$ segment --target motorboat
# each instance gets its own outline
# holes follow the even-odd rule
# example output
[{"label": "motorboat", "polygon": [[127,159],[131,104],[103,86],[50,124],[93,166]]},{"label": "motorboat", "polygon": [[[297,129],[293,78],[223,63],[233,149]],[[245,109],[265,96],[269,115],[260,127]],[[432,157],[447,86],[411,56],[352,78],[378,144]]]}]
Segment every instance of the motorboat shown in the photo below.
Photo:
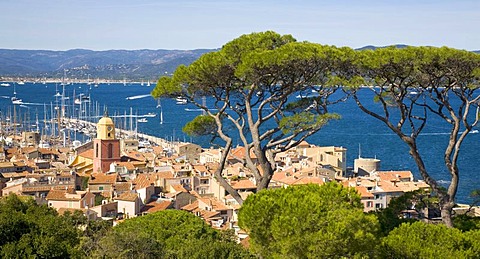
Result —
[{"label": "motorboat", "polygon": [[144,123],[148,122],[147,118],[141,118],[136,120],[138,121],[136,122]]},{"label": "motorboat", "polygon": [[176,100],[176,104],[181,105],[187,104],[187,99],[183,97],[178,97],[174,100]]},{"label": "motorboat", "polygon": [[146,114],[145,113],[144,117],[155,117],[158,115],[156,113],[150,112]]},{"label": "motorboat", "polygon": [[23,103],[22,99],[20,99],[15,96],[14,96],[11,98],[12,104],[23,104]]}]

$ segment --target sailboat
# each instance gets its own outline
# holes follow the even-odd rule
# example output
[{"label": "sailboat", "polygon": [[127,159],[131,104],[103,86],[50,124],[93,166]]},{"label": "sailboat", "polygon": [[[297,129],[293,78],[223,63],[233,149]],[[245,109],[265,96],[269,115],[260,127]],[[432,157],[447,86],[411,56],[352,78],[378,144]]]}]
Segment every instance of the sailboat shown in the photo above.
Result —
[{"label": "sailboat", "polygon": [[23,104],[22,99],[20,99],[16,97],[16,93],[15,84],[14,85],[14,90],[13,95],[15,95],[11,97],[12,104],[16,105],[17,104]]},{"label": "sailboat", "polygon": [[159,108],[160,108],[160,124],[163,124],[163,110],[161,105],[160,98],[158,98],[158,102],[156,107]]}]

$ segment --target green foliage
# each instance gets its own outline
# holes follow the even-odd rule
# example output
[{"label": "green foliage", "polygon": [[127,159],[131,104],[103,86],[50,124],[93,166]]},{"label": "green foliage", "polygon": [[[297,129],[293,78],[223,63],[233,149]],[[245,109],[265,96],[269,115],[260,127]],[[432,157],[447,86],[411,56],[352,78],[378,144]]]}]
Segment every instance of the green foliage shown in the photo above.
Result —
[{"label": "green foliage", "polygon": [[0,256],[3,258],[67,258],[76,254],[75,246],[79,243],[79,230],[71,225],[71,221],[57,215],[56,211],[45,206],[39,206],[30,198],[23,200],[17,196],[12,194],[0,200]]},{"label": "green foliage", "polygon": [[229,237],[214,229],[209,226],[201,219],[187,212],[174,210],[167,210],[127,220],[115,227],[100,241],[100,245],[94,255],[98,257],[115,258],[119,255],[123,258],[130,258],[141,256],[143,250],[148,257],[181,258],[240,258],[249,257],[249,254]]},{"label": "green foliage", "polygon": [[215,134],[217,130],[217,125],[214,118],[208,115],[199,115],[194,119],[186,124],[183,128],[182,131],[188,135],[191,136],[202,136]]},{"label": "green foliage", "polygon": [[477,230],[463,233],[459,230],[454,228],[449,228],[444,225],[427,224],[422,222],[417,222],[413,223],[404,223],[399,227],[390,232],[390,234],[382,240],[382,247],[379,249],[381,258],[478,258],[480,246],[480,231]]},{"label": "green foliage", "polygon": [[[383,236],[387,236],[390,231],[399,226],[403,223],[414,222],[420,219],[424,219],[423,209],[427,208],[434,209],[438,209],[438,200],[434,197],[430,197],[429,194],[421,190],[416,191],[408,192],[398,197],[392,198],[388,205],[388,207],[378,211],[373,212],[379,220],[380,224],[380,229]],[[402,212],[406,210],[415,210],[418,214],[418,218],[404,218]]]},{"label": "green foliage", "polygon": [[311,130],[319,129],[328,123],[331,119],[338,119],[341,117],[337,114],[324,114],[320,115],[306,111],[298,113],[291,116],[283,117],[279,124],[279,126],[284,134],[298,134],[301,132]]},{"label": "green foliage", "polygon": [[95,199],[94,204],[96,206],[101,205],[103,200],[106,198],[99,194],[97,195],[95,195]]},{"label": "green foliage", "polygon": [[453,223],[454,227],[462,231],[479,230],[480,228],[480,218],[478,217],[474,217],[464,214],[462,215],[458,215],[454,217],[453,218]]},{"label": "green foliage", "polygon": [[152,258],[161,258],[165,257],[163,244],[159,242],[153,237],[142,231],[137,229],[132,229],[124,232],[114,231],[110,232],[107,236],[109,238],[102,238],[99,243],[99,249],[92,256],[96,258],[115,258],[124,259],[137,258],[141,259]]},{"label": "green foliage", "polygon": [[85,176],[78,176],[76,177],[80,177],[81,181],[81,186],[82,190],[86,190],[88,187],[88,182],[90,178],[91,177]]},{"label": "green foliage", "polygon": [[101,220],[97,221],[87,221],[85,217],[83,217],[82,222],[86,222],[84,226],[85,226],[85,231],[84,229],[83,234],[80,238],[80,242],[77,246],[77,250],[79,251],[79,256],[82,257],[90,258],[94,256],[95,252],[99,249],[100,245],[100,241],[103,237],[107,235],[108,231],[112,228],[112,221],[105,221]]},{"label": "green foliage", "polygon": [[171,78],[166,76],[161,76],[157,82],[156,86],[152,91],[151,93],[154,98],[158,98],[164,96],[172,96],[177,93],[181,90],[179,87],[174,85]]},{"label": "green foliage", "polygon": [[355,190],[343,187],[333,181],[322,186],[314,185],[308,185],[277,189],[264,190],[254,195],[249,196],[242,206],[239,213],[239,225],[249,233],[250,239],[250,246],[253,252],[265,258],[319,258],[365,256],[372,255],[376,240],[376,233],[378,229],[378,223],[375,216],[364,214],[360,198]]}]

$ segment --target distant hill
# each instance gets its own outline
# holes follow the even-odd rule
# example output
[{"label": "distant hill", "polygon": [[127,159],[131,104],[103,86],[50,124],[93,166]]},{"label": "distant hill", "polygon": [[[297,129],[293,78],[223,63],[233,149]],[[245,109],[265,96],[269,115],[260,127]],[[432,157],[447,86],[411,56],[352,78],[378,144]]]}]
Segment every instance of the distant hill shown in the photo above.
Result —
[{"label": "distant hill", "polygon": [[[87,79],[89,76],[92,80],[96,78],[120,80],[126,79],[131,80],[157,80],[160,75],[173,73],[176,68],[182,64],[188,65],[197,59],[202,55],[209,52],[216,51],[215,49],[179,50],[118,50],[96,51],[81,49],[76,49],[65,51],[30,50],[0,49],[0,76],[7,77],[62,78],[65,69],[68,78]],[[384,47],[373,46],[369,45],[356,50],[376,49]],[[401,48],[408,47],[399,43],[396,47]],[[480,51],[473,51],[480,54]]]},{"label": "distant hill", "polygon": [[[391,46],[376,46],[369,45],[362,47],[355,50],[374,50],[380,48],[384,48],[389,47]],[[391,45],[394,46],[397,48],[404,48],[409,46],[407,45],[402,44],[399,44],[395,45]]]},{"label": "distant hill", "polygon": [[63,51],[29,50],[0,49],[0,75],[12,77],[38,77],[57,78],[62,77],[65,69],[68,77],[73,78],[85,79],[90,78],[120,79],[127,78],[130,80],[156,80],[160,75],[172,73],[179,65],[183,64],[188,65],[205,53],[215,51],[211,49],[183,50],[119,50],[97,51],[78,49]]}]

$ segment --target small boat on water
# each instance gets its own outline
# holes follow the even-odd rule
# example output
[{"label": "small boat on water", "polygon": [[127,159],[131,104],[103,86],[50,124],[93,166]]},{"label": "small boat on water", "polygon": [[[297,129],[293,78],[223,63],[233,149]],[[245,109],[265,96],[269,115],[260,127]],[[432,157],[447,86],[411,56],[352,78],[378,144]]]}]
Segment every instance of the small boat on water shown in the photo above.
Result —
[{"label": "small boat on water", "polygon": [[81,94],[80,93],[80,97],[76,98],[75,97],[74,103],[78,105],[82,104],[80,103],[90,102],[90,96],[85,95]]},{"label": "small boat on water", "polygon": [[22,99],[20,99],[15,96],[14,96],[11,98],[12,104],[23,104],[23,103]]},{"label": "small boat on water", "polygon": [[187,99],[183,97],[178,97],[174,100],[176,100],[176,104],[178,105],[182,105],[187,104]]},{"label": "small boat on water", "polygon": [[144,117],[155,117],[158,115],[156,113],[150,112],[146,114],[145,113]]},{"label": "small boat on water", "polygon": [[1,83],[0,86],[4,87],[8,87],[11,85],[8,83]]},{"label": "small boat on water", "polygon": [[144,123],[148,122],[147,118],[141,118],[136,120],[138,121],[136,122]]}]

